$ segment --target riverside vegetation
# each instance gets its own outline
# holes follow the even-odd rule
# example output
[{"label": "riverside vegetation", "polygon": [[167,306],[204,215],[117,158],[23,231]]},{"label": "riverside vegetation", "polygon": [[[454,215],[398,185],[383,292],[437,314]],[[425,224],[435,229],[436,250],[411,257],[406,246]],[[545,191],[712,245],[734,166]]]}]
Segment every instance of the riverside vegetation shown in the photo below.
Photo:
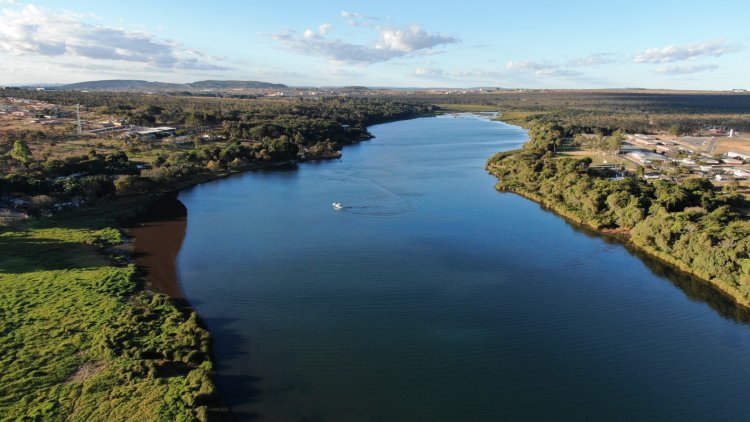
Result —
[{"label": "riverside vegetation", "polygon": [[118,219],[131,216],[142,208],[144,201],[112,200],[109,204],[26,224],[0,233],[0,357],[3,369],[0,379],[0,412],[4,418],[23,420],[206,420],[215,411],[216,395],[212,380],[208,332],[200,325],[196,314],[185,307],[176,306],[169,297],[145,289],[135,267],[125,260],[127,252],[119,250],[123,242],[122,233],[115,228]]},{"label": "riverside vegetation", "polygon": [[[123,235],[122,222],[135,218],[160,193],[241,170],[293,160],[305,149],[311,157],[332,157],[343,145],[369,137],[364,125],[430,113],[430,107],[378,100],[358,101],[335,99],[304,103],[175,98],[129,94],[94,94],[62,92],[50,94],[53,100],[63,104],[80,103],[103,112],[118,112],[130,119],[176,124],[192,141],[182,147],[166,142],[145,142],[130,138],[80,138],[55,131],[5,131],[0,133],[0,192],[3,197],[27,198],[24,210],[32,217],[24,223],[0,229],[0,363],[0,416],[16,420],[148,420],[181,421],[223,419],[227,409],[220,407],[211,375],[210,336],[188,305],[151,290],[130,260],[129,242]],[[214,136],[206,139],[190,134],[192,125],[210,125]],[[79,208],[55,212],[55,203],[86,204]]]},{"label": "riverside vegetation", "polygon": [[[129,261],[129,253],[123,247],[122,222],[138,214],[153,195],[241,170],[287,162],[303,154],[307,158],[335,158],[342,146],[368,137],[366,125],[428,114],[435,110],[434,103],[483,104],[482,110],[510,109],[520,125],[533,126],[532,139],[522,150],[494,156],[487,167],[501,178],[499,187],[532,197],[563,214],[595,227],[630,230],[632,242],[667,261],[715,282],[742,303],[748,303],[748,229],[741,197],[731,192],[715,192],[703,180],[681,185],[630,178],[614,183],[590,173],[587,161],[556,157],[550,151],[560,138],[603,127],[608,134],[616,127],[652,128],[650,121],[691,124],[744,122],[744,97],[677,96],[517,93],[478,97],[458,96],[353,99],[289,100],[270,101],[113,93],[43,92],[11,89],[3,94],[53,102],[67,107],[78,103],[91,118],[113,115],[139,125],[174,125],[187,142],[143,141],[133,137],[74,137],[68,129],[0,130],[0,198],[23,197],[31,221],[0,230],[0,352],[4,370],[0,377],[0,414],[11,419],[44,420],[203,420],[222,415],[211,379],[210,338],[191,309],[149,289]],[[695,114],[689,103],[693,97],[706,104],[703,111],[719,107],[724,114]],[[47,217],[59,202],[87,205]],[[612,123],[611,110],[626,124]],[[563,128],[553,123],[555,118],[565,118]]]},{"label": "riverside vegetation", "polygon": [[631,243],[642,250],[701,278],[708,281],[744,306],[750,306],[750,222],[747,217],[747,200],[730,187],[720,190],[716,188],[706,179],[697,178],[678,183],[663,180],[647,181],[632,174],[621,180],[611,180],[593,171],[590,158],[575,159],[557,156],[553,151],[566,138],[572,137],[575,133],[556,123],[535,121],[530,123],[530,139],[521,149],[499,153],[488,160],[488,171],[499,178],[497,189],[517,193],[531,199],[572,220],[596,229],[627,234]]}]

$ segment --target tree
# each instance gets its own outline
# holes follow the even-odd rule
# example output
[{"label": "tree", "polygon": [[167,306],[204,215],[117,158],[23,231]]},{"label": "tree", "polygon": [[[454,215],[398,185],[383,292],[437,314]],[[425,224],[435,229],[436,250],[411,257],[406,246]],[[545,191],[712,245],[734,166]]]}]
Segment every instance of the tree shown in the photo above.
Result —
[{"label": "tree", "polygon": [[685,128],[680,124],[673,124],[669,129],[669,133],[674,136],[679,136],[686,132]]},{"label": "tree", "polygon": [[153,187],[153,182],[149,178],[132,175],[126,175],[118,177],[114,184],[117,195],[122,195],[143,194],[149,192]]},{"label": "tree", "polygon": [[26,165],[32,160],[32,154],[26,142],[22,140],[15,140],[11,153],[11,157],[17,160]]},{"label": "tree", "polygon": [[603,149],[608,152],[612,154],[617,154],[619,151],[622,143],[624,139],[624,134],[620,129],[604,140],[604,145]]}]

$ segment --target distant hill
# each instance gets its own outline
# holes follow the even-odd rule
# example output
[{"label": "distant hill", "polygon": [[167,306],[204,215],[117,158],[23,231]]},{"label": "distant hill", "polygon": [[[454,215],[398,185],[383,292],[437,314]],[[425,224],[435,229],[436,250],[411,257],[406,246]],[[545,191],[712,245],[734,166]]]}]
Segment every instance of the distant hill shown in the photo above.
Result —
[{"label": "distant hill", "polygon": [[339,88],[343,90],[356,91],[368,91],[371,89],[370,88],[363,86],[346,86]]},{"label": "distant hill", "polygon": [[275,88],[279,89],[283,88],[287,88],[287,86],[283,84],[270,83],[266,82],[252,81],[224,80],[207,80],[190,83],[186,85],[192,88],[201,89],[226,89],[271,88]]},{"label": "distant hill", "polygon": [[54,89],[65,90],[93,90],[116,91],[166,90],[216,89],[239,89],[268,88],[277,89],[286,88],[286,85],[255,81],[237,81],[207,80],[183,84],[159,82],[155,82],[140,80],[121,80],[112,80],[88,81],[58,86]]},{"label": "distant hill", "polygon": [[60,86],[56,89],[67,90],[144,90],[167,89],[184,89],[187,85],[158,82],[152,82],[141,80],[101,80],[99,81],[89,81],[70,84]]}]

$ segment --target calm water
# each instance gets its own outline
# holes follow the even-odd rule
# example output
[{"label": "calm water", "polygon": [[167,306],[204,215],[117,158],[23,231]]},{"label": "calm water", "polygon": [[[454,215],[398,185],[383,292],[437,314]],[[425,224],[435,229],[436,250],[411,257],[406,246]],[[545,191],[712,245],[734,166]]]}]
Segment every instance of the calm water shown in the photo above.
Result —
[{"label": "calm water", "polygon": [[[205,320],[214,336],[220,390],[240,419],[334,421],[587,420],[746,420],[750,411],[750,326],[723,316],[737,313],[720,300],[712,306],[692,296],[712,296],[693,281],[666,278],[658,267],[638,259],[625,248],[579,230],[530,201],[494,190],[495,179],[484,172],[484,161],[494,152],[518,146],[527,138],[522,129],[465,115],[404,121],[371,127],[376,139],[345,149],[342,161],[300,165],[297,170],[257,172],[201,185],[179,194],[188,210],[187,234],[176,264],[184,293]],[[332,210],[332,201],[343,202],[344,210]]]}]

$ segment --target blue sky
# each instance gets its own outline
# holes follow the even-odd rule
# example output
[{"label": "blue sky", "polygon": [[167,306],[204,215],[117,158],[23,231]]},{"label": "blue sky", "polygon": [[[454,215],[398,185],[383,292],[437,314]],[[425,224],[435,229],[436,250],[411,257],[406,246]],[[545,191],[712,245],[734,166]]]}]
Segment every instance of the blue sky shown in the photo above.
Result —
[{"label": "blue sky", "polygon": [[0,84],[61,83],[102,79],[138,79],[185,82],[207,79],[257,80],[307,86],[352,85],[410,87],[461,87],[598,88],[637,87],[683,89],[717,89],[750,88],[750,1],[537,1],[466,1],[462,2],[410,1],[347,2],[327,1],[156,1],[42,1],[0,0]]}]

